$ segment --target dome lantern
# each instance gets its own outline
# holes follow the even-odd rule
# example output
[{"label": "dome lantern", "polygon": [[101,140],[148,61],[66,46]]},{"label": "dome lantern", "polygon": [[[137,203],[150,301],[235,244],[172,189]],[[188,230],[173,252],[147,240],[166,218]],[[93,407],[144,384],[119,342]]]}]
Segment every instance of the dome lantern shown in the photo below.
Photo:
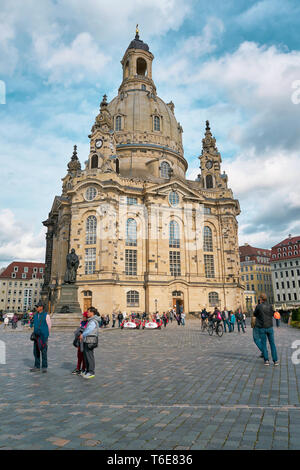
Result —
[{"label": "dome lantern", "polygon": [[123,81],[120,88],[120,91],[126,91],[126,89],[130,88],[134,85],[139,88],[143,85],[155,93],[156,89],[152,79],[152,62],[154,58],[153,54],[149,50],[149,46],[140,39],[138,25],[137,25],[135,38],[130,43],[125,53],[121,62],[123,70]]}]

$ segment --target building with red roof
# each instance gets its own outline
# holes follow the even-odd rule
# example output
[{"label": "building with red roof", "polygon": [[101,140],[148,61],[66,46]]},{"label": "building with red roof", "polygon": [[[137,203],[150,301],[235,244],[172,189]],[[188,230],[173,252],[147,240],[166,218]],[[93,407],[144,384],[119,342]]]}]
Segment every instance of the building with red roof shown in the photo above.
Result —
[{"label": "building with red roof", "polygon": [[275,302],[276,308],[286,309],[300,307],[300,236],[292,237],[290,234],[289,237],[272,247],[271,254],[271,263],[273,286],[275,297]]},{"label": "building with red roof", "polygon": [[26,262],[14,261],[5,268],[0,275],[0,311],[5,312],[9,311],[17,312],[21,312],[33,309],[40,299],[40,295],[44,279],[45,264],[36,262]]}]

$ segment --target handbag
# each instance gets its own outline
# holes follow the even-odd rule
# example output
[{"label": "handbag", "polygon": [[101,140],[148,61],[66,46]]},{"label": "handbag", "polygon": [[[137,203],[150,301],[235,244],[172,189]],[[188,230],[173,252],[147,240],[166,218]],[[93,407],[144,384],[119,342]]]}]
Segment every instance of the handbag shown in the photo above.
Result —
[{"label": "handbag", "polygon": [[257,317],[253,316],[251,318],[251,328],[254,328],[256,324],[256,318]]},{"label": "handbag", "polygon": [[[30,338],[31,341],[37,341],[37,336],[35,332],[32,332]],[[39,324],[38,329],[39,330],[41,324],[42,318],[42,316],[41,316]]]},{"label": "handbag", "polygon": [[88,347],[88,349],[92,350],[93,349],[98,347],[98,336],[94,336],[90,335],[92,336],[87,336],[85,339],[87,340],[85,341]]}]

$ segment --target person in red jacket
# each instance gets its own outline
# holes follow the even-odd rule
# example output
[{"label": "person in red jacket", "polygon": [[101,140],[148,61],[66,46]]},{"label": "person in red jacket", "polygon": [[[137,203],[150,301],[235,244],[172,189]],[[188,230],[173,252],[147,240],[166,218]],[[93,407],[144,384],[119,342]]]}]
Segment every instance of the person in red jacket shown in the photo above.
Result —
[{"label": "person in red jacket", "polygon": [[72,373],[74,375],[80,375],[82,371],[83,372],[85,371],[86,367],[84,359],[83,351],[81,350],[82,348],[82,344],[79,340],[79,335],[82,333],[86,326],[88,322],[88,317],[87,312],[83,312],[83,319],[80,324],[80,326],[77,331],[76,329],[75,335],[75,339],[73,344],[79,344],[77,347],[77,366]]}]

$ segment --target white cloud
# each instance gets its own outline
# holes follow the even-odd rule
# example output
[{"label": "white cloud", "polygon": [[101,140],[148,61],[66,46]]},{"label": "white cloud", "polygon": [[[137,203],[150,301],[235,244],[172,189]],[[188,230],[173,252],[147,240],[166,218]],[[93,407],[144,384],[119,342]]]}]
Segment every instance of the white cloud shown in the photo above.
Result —
[{"label": "white cloud", "polygon": [[61,45],[56,45],[57,38],[48,36],[44,37],[34,35],[34,46],[39,59],[39,64],[42,70],[47,73],[48,83],[62,82],[67,85],[74,83],[78,83],[84,80],[95,82],[101,76],[104,66],[112,59],[100,51],[89,33],[80,33],[69,46]]},{"label": "white cloud", "polygon": [[199,58],[199,57],[213,52],[216,48],[221,36],[225,29],[223,22],[219,19],[215,17],[210,17],[202,30],[202,34],[194,36],[191,36],[187,39],[186,39],[177,53],[178,57],[184,57],[187,53],[189,57]]},{"label": "white cloud", "polygon": [[2,209],[0,212],[0,265],[5,265],[14,260],[39,261],[44,263],[45,251],[45,230],[43,229],[37,234],[35,234],[25,226],[22,223],[19,219],[17,220],[13,212],[9,209]]}]

